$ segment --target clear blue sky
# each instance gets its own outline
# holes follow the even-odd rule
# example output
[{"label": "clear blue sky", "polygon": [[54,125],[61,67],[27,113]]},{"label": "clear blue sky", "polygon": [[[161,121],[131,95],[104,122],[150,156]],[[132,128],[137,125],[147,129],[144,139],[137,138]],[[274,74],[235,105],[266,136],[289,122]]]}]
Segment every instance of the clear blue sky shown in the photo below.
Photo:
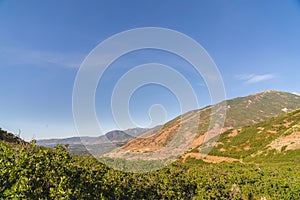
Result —
[{"label": "clear blue sky", "polygon": [[[29,140],[34,137],[38,138],[67,137],[76,135],[72,115],[72,90],[77,71],[85,56],[100,42],[112,35],[128,29],[151,26],[169,28],[179,31],[193,38],[203,46],[211,56],[217,65],[223,78],[228,98],[246,95],[264,90],[273,89],[300,93],[299,77],[300,69],[300,1],[292,0],[281,1],[277,0],[225,1],[140,1],[32,1],[0,0],[0,90],[1,94],[0,103],[0,127],[16,133],[21,129],[23,138]],[[147,121],[147,109],[154,104],[164,104],[168,113],[168,120],[179,114],[178,103],[172,94],[162,88],[154,86],[142,89],[136,92],[131,105],[133,118],[139,120],[142,125]],[[193,86],[199,93],[201,107],[209,104],[203,84],[192,81],[197,79],[192,71],[184,70],[185,62],[162,52],[148,50],[134,53],[121,58],[114,64],[116,68],[121,65],[129,68],[139,64],[156,61],[163,59],[165,64],[172,65],[187,76]],[[105,106],[109,106],[109,92],[117,79],[113,76],[111,82],[97,93],[96,109],[104,115],[107,122],[106,130],[114,129],[110,120],[111,115]]]}]

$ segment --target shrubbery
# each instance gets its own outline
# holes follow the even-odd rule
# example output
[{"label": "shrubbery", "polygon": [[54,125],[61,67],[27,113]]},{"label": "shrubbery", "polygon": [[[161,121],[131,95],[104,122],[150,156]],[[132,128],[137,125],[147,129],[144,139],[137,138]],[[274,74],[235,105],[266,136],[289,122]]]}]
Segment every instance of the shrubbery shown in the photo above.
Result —
[{"label": "shrubbery", "polygon": [[68,153],[64,146],[58,146],[54,149],[48,149],[35,146],[25,148],[19,145],[14,145],[4,142],[0,142],[0,199],[194,199],[257,199],[263,197],[270,199],[299,199],[300,189],[300,166],[295,163],[288,162],[284,165],[276,165],[275,161],[271,166],[266,164],[259,167],[253,164],[230,163],[208,164],[192,159],[188,159],[186,163],[177,162],[165,168],[158,171],[140,174],[127,173],[114,170],[108,168],[91,157],[85,156],[75,156]]}]

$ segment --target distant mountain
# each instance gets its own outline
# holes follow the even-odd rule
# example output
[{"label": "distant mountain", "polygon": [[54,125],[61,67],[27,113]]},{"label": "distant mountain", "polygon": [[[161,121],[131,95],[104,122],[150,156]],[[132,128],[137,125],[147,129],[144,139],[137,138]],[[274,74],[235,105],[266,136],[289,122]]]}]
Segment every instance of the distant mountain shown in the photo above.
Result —
[{"label": "distant mountain", "polygon": [[[37,145],[42,146],[49,147],[53,147],[58,144],[80,144],[81,142],[81,141],[80,137],[69,137],[71,138],[55,139],[47,139],[37,140]],[[89,137],[82,137],[82,139],[87,139],[88,141]]]},{"label": "distant mountain", "polygon": [[81,137],[74,137],[58,139],[47,139],[37,140],[37,145],[48,147],[52,147],[58,144],[79,145],[83,143],[92,145],[93,144],[99,144],[111,142],[116,143],[123,143],[128,141],[150,130],[151,129],[145,128],[134,128],[123,131],[117,130],[110,131],[104,135],[103,135],[96,137],[85,137],[87,136]]},{"label": "distant mountain", "polygon": [[122,131],[118,130],[114,130],[109,132],[104,135],[103,135],[96,137],[74,137],[59,139],[49,139],[37,140],[37,145],[42,146],[48,147],[52,148],[58,144],[68,144],[69,146],[68,148],[70,152],[78,154],[88,154],[88,150],[98,148],[96,149],[101,149],[106,152],[108,147],[110,151],[112,147],[108,144],[112,143],[117,146],[120,146],[125,144],[130,140],[136,137],[141,135],[146,132],[150,130],[151,129],[145,128],[131,128],[133,129],[129,129]]},{"label": "distant mountain", "polygon": [[[201,109],[188,112],[168,122],[155,132],[146,133],[141,137],[136,138],[130,141],[125,145],[106,155],[113,157],[122,157],[128,154],[128,152],[136,152],[151,153],[163,148],[170,146],[171,141],[176,140],[176,135],[180,127],[184,127],[184,132],[185,136],[180,138],[187,139],[186,135],[195,135],[191,143],[190,149],[197,149],[206,141],[210,139],[209,133],[207,132],[213,110],[217,110],[222,103],[218,104]],[[300,96],[289,93],[277,91],[265,91],[253,95],[232,99],[225,102],[227,106],[227,112],[224,125],[222,129],[216,123],[216,130],[220,132],[224,132],[228,130],[235,129],[265,121],[280,114],[292,111],[300,108]],[[170,155],[164,155],[160,152],[158,156],[166,157]],[[198,123],[199,115],[200,117],[200,122]]]},{"label": "distant mountain", "polygon": [[127,141],[139,136],[145,133],[146,132],[156,128],[159,127],[158,125],[157,127],[151,128],[133,128],[122,131],[118,130],[111,131],[105,134],[108,139],[113,142],[127,142]]}]

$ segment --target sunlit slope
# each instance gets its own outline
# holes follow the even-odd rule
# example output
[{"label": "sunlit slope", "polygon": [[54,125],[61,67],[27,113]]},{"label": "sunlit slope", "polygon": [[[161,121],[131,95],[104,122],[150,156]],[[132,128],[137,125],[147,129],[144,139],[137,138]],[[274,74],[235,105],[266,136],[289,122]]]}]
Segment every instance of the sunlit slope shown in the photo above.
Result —
[{"label": "sunlit slope", "polygon": [[[235,129],[265,121],[280,114],[292,111],[300,107],[300,96],[289,93],[277,91],[265,91],[259,93],[226,101],[227,107],[227,112],[223,129],[222,127],[217,127],[221,133],[231,129]],[[171,141],[173,140],[180,127],[184,127],[186,133],[197,135],[194,138],[190,150],[201,146],[207,132],[210,122],[212,109],[219,104],[211,106],[202,109],[191,111],[168,122],[157,131],[144,134],[143,136],[132,140],[122,147],[119,151],[142,152],[149,152],[157,150],[167,145]],[[116,156],[118,150],[113,152]]]},{"label": "sunlit slope", "polygon": [[275,117],[263,122],[253,125],[241,128],[242,129],[232,129],[225,132],[219,137],[218,143],[215,147],[210,153],[210,155],[222,156],[249,160],[259,158],[266,158],[266,160],[273,156],[282,154],[283,155],[292,153],[294,155],[293,159],[299,159],[296,161],[300,162],[300,109]]}]

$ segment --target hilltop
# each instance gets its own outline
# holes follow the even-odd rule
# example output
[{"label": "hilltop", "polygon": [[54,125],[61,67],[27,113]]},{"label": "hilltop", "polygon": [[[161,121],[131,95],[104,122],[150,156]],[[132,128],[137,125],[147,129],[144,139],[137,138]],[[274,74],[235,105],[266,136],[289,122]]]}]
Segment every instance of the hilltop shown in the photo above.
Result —
[{"label": "hilltop", "polygon": [[[113,157],[124,157],[128,152],[139,153],[152,153],[168,146],[168,145],[175,137],[180,127],[184,127],[185,133],[190,133],[190,135],[195,135],[190,144],[189,150],[198,149],[205,143],[207,143],[211,138],[208,128],[213,110],[217,110],[217,108],[221,104],[217,104],[201,109],[192,111],[177,117],[163,125],[157,132],[148,132],[141,136],[130,141],[125,145],[106,155]],[[277,91],[266,91],[244,97],[241,97],[225,101],[227,107],[227,111],[225,119],[224,126],[221,128],[216,125],[215,129],[220,133],[223,133],[230,130],[252,125],[268,120],[275,116],[295,110],[300,108],[300,96],[289,93]],[[160,152],[159,156],[167,156],[169,155],[164,155]],[[200,123],[196,122],[200,117]],[[220,103],[224,105],[224,102]]]}]

